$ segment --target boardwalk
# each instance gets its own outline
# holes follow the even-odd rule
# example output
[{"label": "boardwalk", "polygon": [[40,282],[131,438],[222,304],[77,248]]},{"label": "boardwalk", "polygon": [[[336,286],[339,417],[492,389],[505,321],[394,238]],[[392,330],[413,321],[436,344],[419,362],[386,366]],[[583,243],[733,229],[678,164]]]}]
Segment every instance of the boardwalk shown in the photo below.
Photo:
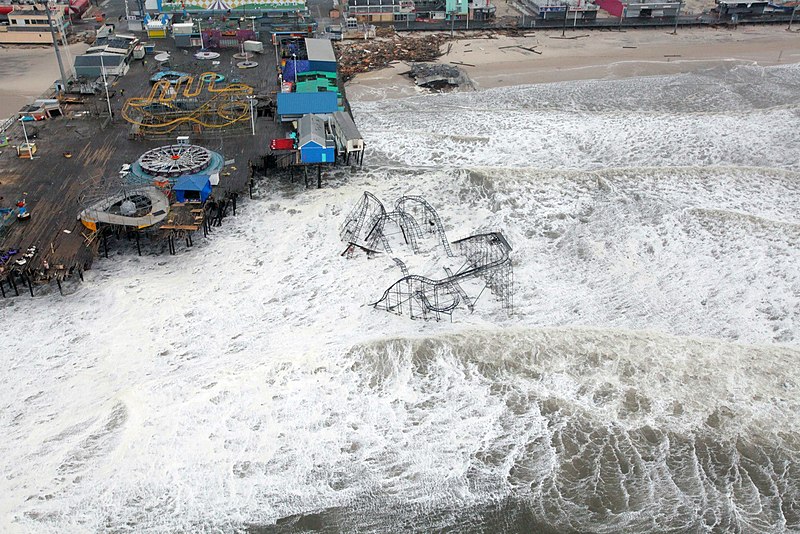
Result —
[{"label": "boardwalk", "polygon": [[[122,119],[120,111],[125,98],[146,96],[151,90],[149,78],[159,65],[148,55],[146,65],[141,61],[133,61],[128,74],[111,84],[109,92],[114,119],[109,121],[105,94],[83,97],[76,95],[63,105],[64,116],[42,121],[25,123],[29,138],[34,137],[38,150],[32,160],[18,158],[13,147],[24,142],[22,126],[17,122],[7,131],[11,143],[0,154],[0,208],[13,207],[18,200],[24,199],[31,214],[29,221],[14,222],[0,230],[0,254],[14,248],[21,252],[0,266],[0,280],[7,280],[11,272],[21,281],[45,282],[52,279],[60,280],[89,268],[98,251],[98,241],[77,219],[87,194],[103,179],[118,177],[122,164],[130,164],[148,149],[176,142],[171,136],[161,140],[142,140],[132,138],[130,125]],[[250,179],[250,162],[257,163],[266,152],[271,138],[285,136],[285,126],[268,118],[256,118],[255,123],[256,135],[252,135],[250,124],[233,136],[208,136],[190,141],[221,154],[229,162],[214,193],[218,197],[246,189]],[[260,103],[274,98],[277,87],[275,55],[271,46],[265,53],[254,58],[259,64],[257,68],[239,69],[232,55],[238,50],[222,50],[216,70],[230,80],[252,85]],[[173,48],[171,39],[158,42],[157,51],[168,51],[172,54],[171,69],[193,74],[212,70],[211,62],[195,60],[191,54]],[[36,246],[38,252],[21,266],[16,261],[30,246]]]}]

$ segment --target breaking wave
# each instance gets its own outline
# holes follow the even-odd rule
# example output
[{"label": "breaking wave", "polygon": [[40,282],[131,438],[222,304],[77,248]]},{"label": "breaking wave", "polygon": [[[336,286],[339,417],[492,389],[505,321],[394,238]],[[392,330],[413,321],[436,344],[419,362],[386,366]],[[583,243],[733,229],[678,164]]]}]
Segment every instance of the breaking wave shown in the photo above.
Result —
[{"label": "breaking wave", "polygon": [[[695,74],[598,82],[576,82],[354,105],[370,151],[366,169],[333,172],[322,190],[299,191],[296,185],[268,179],[221,229],[175,256],[121,252],[97,263],[71,296],[7,299],[0,304],[4,349],[0,378],[0,530],[15,532],[428,532],[788,532],[800,530],[798,325],[800,321],[800,161],[797,67],[728,67]],[[342,257],[337,226],[365,189],[390,202],[405,194],[421,195],[438,210],[451,241],[484,230],[500,230],[512,245],[516,290],[512,315],[485,291],[472,314],[462,309],[452,323],[416,322],[368,307],[401,273],[389,258]],[[410,268],[436,268],[434,239]]]},{"label": "breaking wave", "polygon": [[799,169],[800,141],[795,134],[800,120],[800,112],[795,95],[800,68],[796,65],[775,67],[725,66],[698,73],[616,80],[571,82],[492,89],[480,92],[415,97],[399,100],[357,103],[355,113],[367,134],[368,161],[416,166],[496,166],[554,168],[660,167],[703,165],[760,165],[777,168]]}]

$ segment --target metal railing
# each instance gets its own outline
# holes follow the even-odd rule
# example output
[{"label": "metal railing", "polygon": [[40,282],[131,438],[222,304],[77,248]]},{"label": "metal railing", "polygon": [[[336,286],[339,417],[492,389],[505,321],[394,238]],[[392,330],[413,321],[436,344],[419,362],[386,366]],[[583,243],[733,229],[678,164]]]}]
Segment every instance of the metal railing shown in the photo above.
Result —
[{"label": "metal railing", "polygon": [[612,17],[594,19],[568,18],[565,25],[564,17],[554,18],[542,18],[528,15],[491,20],[458,20],[416,21],[408,20],[389,22],[374,21],[370,24],[380,27],[393,26],[396,31],[431,31],[498,30],[563,29],[627,29],[653,27],[678,27],[759,24],[788,24],[793,17],[793,12],[772,12],[748,16],[738,15],[735,20],[730,16],[708,13],[674,16],[652,17]]}]

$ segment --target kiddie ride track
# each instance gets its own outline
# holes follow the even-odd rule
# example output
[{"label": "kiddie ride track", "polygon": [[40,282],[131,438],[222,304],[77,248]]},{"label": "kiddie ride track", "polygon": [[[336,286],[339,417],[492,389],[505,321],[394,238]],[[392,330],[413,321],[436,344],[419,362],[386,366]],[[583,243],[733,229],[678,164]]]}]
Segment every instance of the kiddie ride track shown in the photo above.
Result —
[{"label": "kiddie ride track", "polygon": [[373,306],[400,314],[406,309],[412,318],[440,319],[442,314],[450,315],[462,302],[471,312],[482,291],[474,298],[468,295],[461,284],[467,281],[479,280],[494,293],[508,312],[512,309],[513,272],[510,256],[512,248],[500,232],[482,233],[452,242],[458,253],[454,253],[447,238],[441,220],[433,207],[419,196],[404,196],[397,200],[393,211],[388,212],[380,201],[369,192],[365,193],[340,227],[340,238],[349,245],[345,252],[352,252],[355,247],[375,254],[382,249],[391,255],[391,248],[385,233],[387,222],[398,226],[406,244],[410,246],[414,253],[419,252],[419,242],[424,236],[423,228],[441,242],[448,257],[461,256],[467,258],[464,264],[456,273],[445,267],[446,277],[438,280],[409,273],[404,263],[398,258],[392,259],[400,268],[404,276],[390,286]]},{"label": "kiddie ride track", "polygon": [[250,85],[238,83],[218,85],[219,74],[214,72],[206,72],[198,76],[186,76],[174,84],[166,79],[156,82],[147,97],[127,99],[122,109],[122,116],[130,123],[135,126],[141,135],[161,135],[170,133],[181,127],[190,129],[207,128],[219,130],[231,127],[240,123],[246,125],[251,119],[251,101],[253,89]]},{"label": "kiddie ride track", "polygon": [[107,225],[140,229],[151,227],[165,219],[169,212],[169,199],[159,188],[152,186],[128,187],[119,186],[115,187],[94,187],[80,197],[86,207],[78,214],[78,218],[89,230],[97,231],[99,225]]}]

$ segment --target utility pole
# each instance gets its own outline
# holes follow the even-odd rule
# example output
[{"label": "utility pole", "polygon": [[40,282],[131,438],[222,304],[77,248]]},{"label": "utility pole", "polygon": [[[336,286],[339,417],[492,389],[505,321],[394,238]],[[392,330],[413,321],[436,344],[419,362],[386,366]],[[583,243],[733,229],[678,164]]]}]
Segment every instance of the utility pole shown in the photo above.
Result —
[{"label": "utility pole", "polygon": [[104,64],[102,51],[100,55],[102,75],[104,85],[110,120],[114,121],[113,120],[113,114],[109,95],[108,86]]},{"label": "utility pole", "polygon": [[795,5],[792,11],[790,18],[789,24],[787,30],[788,31],[792,31],[792,27],[793,19],[798,8],[798,3],[795,3]]},{"label": "utility pole", "polygon": [[254,106],[254,102],[255,98],[252,94],[247,96],[249,102],[251,115],[251,122],[252,134],[254,137],[255,133],[255,123]]},{"label": "utility pole", "polygon": [[681,8],[683,3],[682,0],[679,4],[676,12],[674,29],[672,33],[674,35],[678,34],[677,33],[678,21],[680,14]]},{"label": "utility pole", "polygon": [[567,26],[567,22],[569,9],[569,4],[565,2],[564,5],[564,14],[562,30],[562,37],[565,37],[565,31]]},{"label": "utility pole", "polygon": [[58,93],[60,93],[62,87],[66,87],[68,81],[65,72],[63,64],[58,45],[52,18],[51,9],[49,4],[45,5],[48,23],[58,64],[61,77],[61,82]]},{"label": "utility pole", "polygon": [[26,129],[25,124],[24,115],[20,119],[22,126],[26,149],[28,151],[29,159],[32,160],[34,159],[33,152],[28,138]]}]

